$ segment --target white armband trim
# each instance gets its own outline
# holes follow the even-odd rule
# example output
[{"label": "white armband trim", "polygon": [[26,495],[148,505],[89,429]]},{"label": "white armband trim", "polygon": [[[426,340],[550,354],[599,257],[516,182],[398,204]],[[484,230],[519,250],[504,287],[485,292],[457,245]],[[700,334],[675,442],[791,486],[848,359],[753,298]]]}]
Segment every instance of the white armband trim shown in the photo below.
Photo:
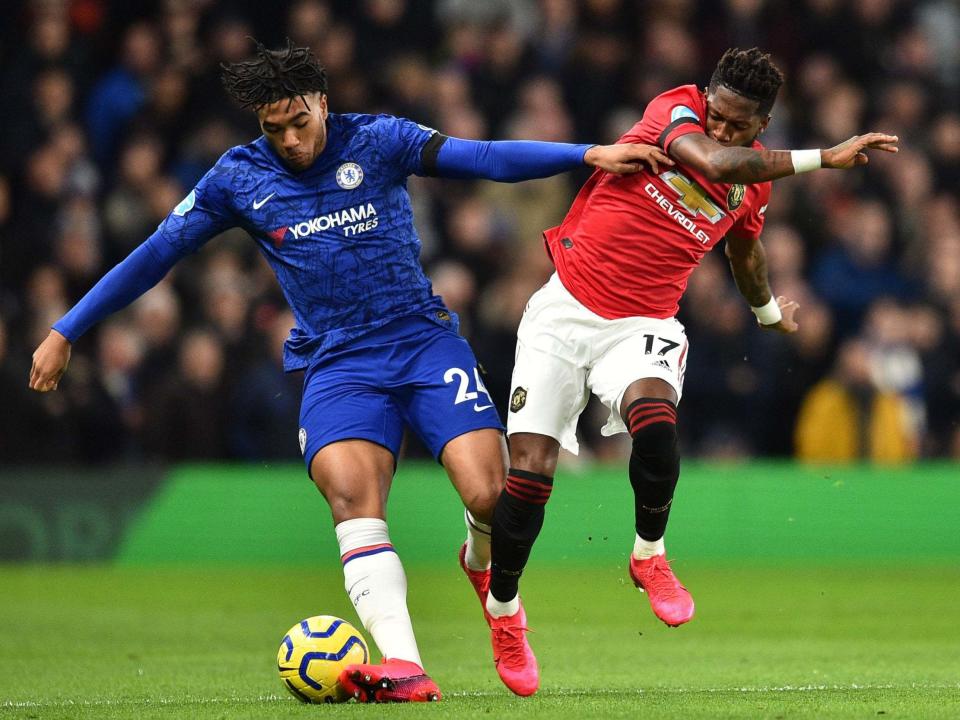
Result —
[{"label": "white armband trim", "polygon": [[822,167],[821,153],[820,149],[809,149],[805,150],[791,150],[791,158],[795,174],[798,174],[818,169]]},{"label": "white armband trim", "polygon": [[771,297],[770,301],[761,307],[750,307],[757,318],[758,323],[763,326],[777,324],[782,318],[782,313],[775,297]]}]

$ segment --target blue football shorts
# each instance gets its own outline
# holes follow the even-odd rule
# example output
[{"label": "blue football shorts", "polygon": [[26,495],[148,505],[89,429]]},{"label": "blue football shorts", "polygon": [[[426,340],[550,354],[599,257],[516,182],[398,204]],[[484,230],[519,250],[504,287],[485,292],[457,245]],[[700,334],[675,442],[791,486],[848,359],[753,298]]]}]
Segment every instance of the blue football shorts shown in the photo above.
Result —
[{"label": "blue football shorts", "polygon": [[333,350],[306,370],[300,416],[299,441],[308,472],[314,455],[327,444],[348,439],[364,439],[386,447],[397,459],[405,425],[410,425],[438,461],[444,447],[450,440],[472,430],[491,428],[503,431],[503,425],[480,375],[473,351],[460,335],[424,317],[410,317],[397,320],[341,348]]}]

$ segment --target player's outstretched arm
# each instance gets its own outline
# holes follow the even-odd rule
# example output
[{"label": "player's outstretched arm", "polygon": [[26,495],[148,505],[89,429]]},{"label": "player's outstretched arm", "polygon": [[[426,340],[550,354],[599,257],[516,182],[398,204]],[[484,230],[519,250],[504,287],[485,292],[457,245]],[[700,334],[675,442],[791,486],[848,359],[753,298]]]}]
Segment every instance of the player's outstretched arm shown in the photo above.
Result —
[{"label": "player's outstretched arm", "polygon": [[725,250],[737,288],[750,305],[761,327],[787,333],[794,333],[799,328],[793,317],[799,306],[796,302],[780,296],[774,299],[769,285],[765,250],[759,239],[745,239],[727,235]]},{"label": "player's outstretched arm", "polygon": [[136,249],[125,259],[106,274],[64,317],[57,321],[48,336],[35,350],[28,384],[31,389],[41,392],[56,390],[69,362],[72,343],[92,326],[110,314],[128,305],[159,282],[179,259],[186,253],[186,249],[177,249],[166,242],[157,241],[155,234]]},{"label": "player's outstretched arm", "polygon": [[456,179],[488,179],[503,182],[514,182],[547,177],[588,165],[619,174],[636,173],[646,165],[657,172],[660,165],[672,165],[673,161],[657,147],[638,144],[619,144],[606,146],[584,145],[530,141],[474,141],[437,135],[425,146],[422,159],[424,174]]},{"label": "player's outstretched arm", "polygon": [[748,184],[775,180],[787,176],[821,168],[844,169],[868,163],[866,151],[872,149],[894,153],[898,151],[897,136],[880,133],[872,133],[856,136],[832,148],[788,151],[725,146],[700,133],[689,133],[676,139],[669,147],[669,154],[675,159],[698,170],[711,182]]}]

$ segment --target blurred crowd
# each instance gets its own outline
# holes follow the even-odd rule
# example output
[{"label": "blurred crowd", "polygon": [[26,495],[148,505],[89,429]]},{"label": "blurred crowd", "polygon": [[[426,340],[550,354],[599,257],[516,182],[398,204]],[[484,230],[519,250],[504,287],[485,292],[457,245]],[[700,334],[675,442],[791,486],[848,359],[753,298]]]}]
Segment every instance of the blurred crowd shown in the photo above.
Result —
[{"label": "blurred crowd", "polygon": [[[57,320],[99,277],[140,243],[228,147],[257,137],[255,116],[232,105],[219,84],[219,63],[249,56],[252,36],[272,47],[289,38],[312,48],[328,69],[332,112],[396,113],[463,138],[522,138],[569,142],[612,142],[637,121],[651,97],[680,83],[706,85],[719,55],[729,46],[769,48],[787,77],[763,143],[772,148],[825,147],[870,129],[899,134],[902,151],[850,172],[820,171],[776,182],[763,236],[773,291],[800,301],[799,332],[789,337],[758,330],[718,248],[693,275],[680,312],[692,340],[680,424],[686,454],[703,457],[794,456],[809,460],[905,460],[960,456],[960,5],[948,0],[257,0],[29,0],[6,3],[0,38],[0,462],[103,462],[141,460],[296,458],[301,375],[281,372],[280,349],[293,320],[267,266],[243,231],[229,231],[183,262],[155,289],[81,338],[59,391],[40,395],[26,389],[31,353]],[[487,385],[503,414],[509,393],[515,331],[527,299],[552,272],[539,232],[561,220],[585,173],[514,185],[414,178],[409,181],[426,267],[436,290],[456,313],[488,375]],[[580,426],[584,459],[625,458],[624,438],[599,437],[603,409],[590,405]],[[414,437],[407,452],[423,453]]]}]

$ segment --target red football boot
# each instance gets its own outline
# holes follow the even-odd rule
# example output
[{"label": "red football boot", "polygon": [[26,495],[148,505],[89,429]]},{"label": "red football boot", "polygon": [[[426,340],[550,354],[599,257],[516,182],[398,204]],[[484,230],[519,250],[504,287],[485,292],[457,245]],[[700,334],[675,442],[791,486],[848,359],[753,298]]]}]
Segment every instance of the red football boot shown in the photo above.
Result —
[{"label": "red football boot", "polygon": [[339,675],[339,681],[342,687],[359,702],[368,703],[407,702],[428,702],[439,701],[442,697],[439,687],[416,663],[398,659],[386,659],[380,664],[353,664],[346,667]]},{"label": "red football boot", "polygon": [[465,560],[466,544],[459,551],[459,560],[461,567],[472,584],[481,604],[485,618],[491,630],[491,637],[495,665],[498,673],[505,685],[514,693],[521,696],[533,695],[539,687],[539,671],[536,659],[526,639],[526,617],[522,605],[516,614],[499,618],[492,617],[485,608],[490,582],[490,569],[479,571],[468,568]]},{"label": "red football boot", "polygon": [[647,593],[652,609],[656,616],[669,626],[676,627],[691,620],[694,614],[694,602],[689,592],[677,579],[664,555],[660,554],[644,560],[637,560],[631,553],[629,565],[630,576],[636,586]]},{"label": "red football boot", "polygon": [[485,605],[490,583],[490,569],[474,570],[468,567],[465,558],[467,546],[464,542],[459,552],[459,562],[461,567],[471,583],[478,597],[486,615],[486,609]]},{"label": "red football boot", "polygon": [[511,691],[520,696],[529,696],[534,694],[539,686],[539,670],[536,658],[526,638],[527,626],[525,612],[521,604],[520,609],[513,615],[495,618],[485,612],[491,631],[491,636],[495,666],[502,681]]}]

